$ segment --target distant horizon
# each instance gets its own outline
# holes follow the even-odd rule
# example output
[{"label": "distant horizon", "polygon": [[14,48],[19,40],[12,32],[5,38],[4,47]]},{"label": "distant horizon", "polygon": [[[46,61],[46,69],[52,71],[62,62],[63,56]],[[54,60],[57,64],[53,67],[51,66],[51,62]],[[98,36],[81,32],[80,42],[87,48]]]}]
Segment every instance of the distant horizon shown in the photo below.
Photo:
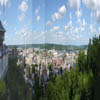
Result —
[{"label": "distant horizon", "polygon": [[63,44],[59,44],[49,43],[44,43],[40,44],[10,44],[6,46],[15,46],[28,45],[46,45],[44,44],[52,45],[56,45],[69,46],[88,46],[88,44],[77,45],[73,44],[65,44],[67,45]]}]

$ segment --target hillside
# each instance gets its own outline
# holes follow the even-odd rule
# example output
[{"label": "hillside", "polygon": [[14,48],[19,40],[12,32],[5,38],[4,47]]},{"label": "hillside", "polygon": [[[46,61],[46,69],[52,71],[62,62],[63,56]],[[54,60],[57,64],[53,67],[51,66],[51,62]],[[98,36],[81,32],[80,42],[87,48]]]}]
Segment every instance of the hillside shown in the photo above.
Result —
[{"label": "hillside", "polygon": [[57,50],[83,50],[88,48],[88,46],[86,45],[82,45],[78,46],[74,45],[67,45],[53,44],[25,44],[27,45],[24,44],[22,45],[8,45],[9,48],[16,48],[14,47],[19,48],[35,48],[48,49],[48,50],[51,49],[55,48]]}]

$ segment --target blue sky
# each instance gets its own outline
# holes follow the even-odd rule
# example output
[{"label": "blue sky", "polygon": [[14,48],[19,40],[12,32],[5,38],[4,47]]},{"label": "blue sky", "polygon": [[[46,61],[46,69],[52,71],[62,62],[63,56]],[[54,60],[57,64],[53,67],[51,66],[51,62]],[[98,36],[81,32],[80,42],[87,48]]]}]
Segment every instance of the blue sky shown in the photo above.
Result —
[{"label": "blue sky", "polygon": [[83,45],[88,44],[89,39],[96,35],[98,36],[100,33],[100,1],[98,0],[0,0],[0,19],[2,22],[6,30],[5,37],[5,43],[8,44],[29,44],[52,43],[68,45]]}]

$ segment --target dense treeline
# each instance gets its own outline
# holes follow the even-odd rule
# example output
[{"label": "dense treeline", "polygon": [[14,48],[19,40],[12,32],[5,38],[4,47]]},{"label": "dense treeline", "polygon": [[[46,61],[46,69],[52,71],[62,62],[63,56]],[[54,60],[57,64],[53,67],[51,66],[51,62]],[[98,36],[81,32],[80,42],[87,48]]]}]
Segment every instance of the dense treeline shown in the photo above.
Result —
[{"label": "dense treeline", "polygon": [[89,41],[88,49],[87,58],[87,63],[88,69],[92,69],[93,74],[95,78],[94,91],[94,96],[95,100],[100,100],[100,36],[98,37],[95,36],[92,40]]},{"label": "dense treeline", "polygon": [[[87,72],[88,71],[84,71],[84,72],[77,67],[76,69],[71,68],[73,69],[69,72],[67,71],[66,70],[62,76],[57,76],[56,81],[57,82],[50,81],[47,88],[47,100],[94,100],[93,97],[94,99],[93,95],[94,83],[94,78],[93,74],[91,70]],[[84,63],[83,64],[84,66]]]},{"label": "dense treeline", "polygon": [[50,80],[47,87],[46,92],[46,98],[41,98],[44,100],[100,100],[100,37],[94,37],[89,43],[87,53],[87,55],[85,55],[84,51],[80,51],[78,56],[76,68],[72,68],[71,71],[67,71],[67,70],[62,74],[64,75],[59,75],[55,78],[52,74],[52,77],[50,77]]},{"label": "dense treeline", "polygon": [[88,68],[92,68],[92,70],[94,74],[95,78],[99,78],[100,76],[100,35],[99,37],[95,37],[91,40],[89,42],[88,51],[87,60],[87,64]]},{"label": "dense treeline", "polygon": [[17,66],[16,59],[9,59],[9,64],[7,76],[8,84],[7,83],[9,91],[9,95],[8,95],[10,99],[11,100],[32,100],[32,91],[30,90],[29,89],[27,85],[26,85],[23,77],[23,73],[19,66]]}]

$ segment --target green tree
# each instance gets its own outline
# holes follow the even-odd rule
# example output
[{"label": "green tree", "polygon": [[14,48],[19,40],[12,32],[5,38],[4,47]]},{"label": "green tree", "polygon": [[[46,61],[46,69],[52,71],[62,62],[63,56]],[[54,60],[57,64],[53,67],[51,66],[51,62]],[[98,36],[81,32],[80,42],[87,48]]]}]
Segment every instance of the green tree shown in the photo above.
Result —
[{"label": "green tree", "polygon": [[34,88],[34,92],[33,99],[38,100],[43,97],[43,91],[42,84],[39,84],[39,78],[36,74],[35,76],[35,81]]},{"label": "green tree", "polygon": [[78,90],[80,90],[78,82],[78,77],[79,73],[74,69],[72,67],[71,73],[71,77],[70,75],[71,81],[71,85],[70,90],[71,88],[70,95],[70,100],[76,100],[76,98],[79,100],[80,100],[80,91]]},{"label": "green tree", "polygon": [[63,87],[64,91],[63,89],[64,93],[64,96],[65,100],[70,100],[70,94],[71,88],[70,90],[71,86],[71,81],[70,72],[66,71],[65,71],[62,77],[62,80],[64,88]]},{"label": "green tree", "polygon": [[86,57],[84,51],[80,51],[78,57],[77,63],[77,67],[79,67],[79,71],[83,72],[82,73],[87,70],[86,61]]},{"label": "green tree", "polygon": [[100,77],[100,37],[95,37],[93,38],[91,43],[89,43],[88,54],[87,52],[88,56],[87,54],[88,61],[87,59],[88,65],[88,66],[92,68],[93,73],[95,77],[95,78]]},{"label": "green tree", "polygon": [[29,99],[26,98],[31,98],[32,100],[32,97],[27,97],[30,96],[28,92],[29,92],[29,89],[24,80],[22,71],[21,71],[20,67],[17,66],[17,60],[15,59],[9,59],[8,72],[7,73],[8,85],[10,92],[9,90],[10,94],[10,100],[24,100],[22,99],[27,100],[29,100]]},{"label": "green tree", "polygon": [[32,73],[35,73],[35,66],[36,65],[32,64]]},{"label": "green tree", "polygon": [[92,71],[87,72],[89,73],[84,73],[83,80],[83,86],[85,94],[85,100],[94,100],[93,92],[94,90],[94,77]]},{"label": "green tree", "polygon": [[50,64],[48,66],[49,71],[52,71],[53,66]]},{"label": "green tree", "polygon": [[6,85],[4,81],[2,80],[0,80],[0,100],[6,100],[7,99],[6,96],[7,98],[6,91]]},{"label": "green tree", "polygon": [[46,90],[47,94],[47,100],[57,100],[56,96],[55,87],[55,86],[52,81],[50,81],[47,87],[47,92]]}]

